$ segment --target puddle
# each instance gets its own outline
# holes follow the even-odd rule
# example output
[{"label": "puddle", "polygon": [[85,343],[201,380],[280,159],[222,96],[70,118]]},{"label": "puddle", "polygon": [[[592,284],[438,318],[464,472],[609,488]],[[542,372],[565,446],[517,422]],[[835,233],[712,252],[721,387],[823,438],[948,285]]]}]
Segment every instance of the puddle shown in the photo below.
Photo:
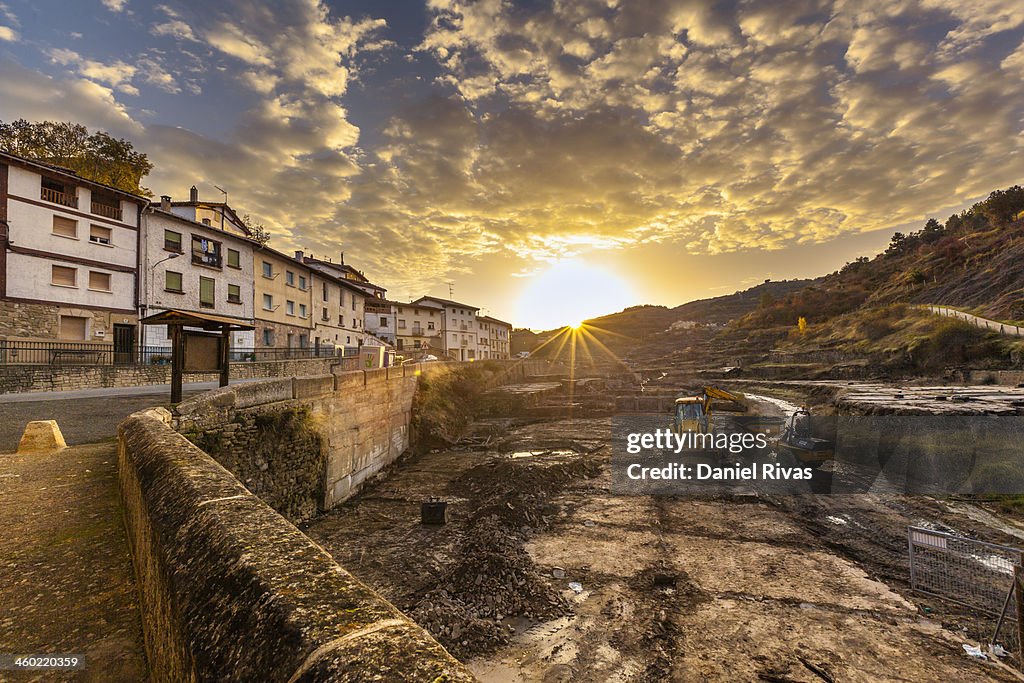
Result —
[{"label": "puddle", "polygon": [[546,456],[563,457],[573,456],[577,453],[571,449],[536,449],[538,450],[519,451],[513,452],[508,456],[512,459],[520,459]]}]

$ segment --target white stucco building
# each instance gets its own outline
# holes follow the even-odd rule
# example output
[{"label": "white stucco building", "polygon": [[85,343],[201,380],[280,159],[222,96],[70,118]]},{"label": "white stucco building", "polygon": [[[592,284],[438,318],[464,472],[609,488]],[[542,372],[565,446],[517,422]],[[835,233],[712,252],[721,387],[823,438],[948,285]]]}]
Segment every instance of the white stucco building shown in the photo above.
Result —
[{"label": "white stucco building", "polygon": [[[220,228],[194,221],[172,212],[169,197],[163,197],[160,204],[153,205],[143,212],[140,257],[141,298],[143,315],[151,315],[169,309],[213,314],[233,318],[243,323],[252,324],[254,315],[254,248],[258,244],[237,230]],[[144,326],[144,345],[149,348],[171,346],[166,326]],[[232,332],[231,348],[241,350],[255,348],[254,331]]]},{"label": "white stucco building", "polygon": [[512,328],[511,324],[489,316],[478,316],[477,321],[479,330],[478,339],[478,359],[510,359],[510,341]]},{"label": "white stucco building", "polygon": [[147,199],[79,177],[76,173],[0,151],[0,337],[12,339],[114,344],[117,352],[131,355],[136,345],[137,257],[139,214]]},{"label": "white stucco building", "polygon": [[411,303],[418,305],[434,308],[442,312],[442,348],[449,357],[455,360],[475,360],[478,356],[478,348],[479,328],[477,324],[477,315],[479,307],[431,296],[424,296]]}]

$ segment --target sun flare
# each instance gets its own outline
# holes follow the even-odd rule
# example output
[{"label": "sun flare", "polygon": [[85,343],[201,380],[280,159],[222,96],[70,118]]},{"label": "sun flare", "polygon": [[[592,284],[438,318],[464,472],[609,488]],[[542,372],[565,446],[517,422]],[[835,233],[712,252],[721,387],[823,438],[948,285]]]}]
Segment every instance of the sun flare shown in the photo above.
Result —
[{"label": "sun flare", "polygon": [[558,261],[550,268],[531,279],[519,299],[518,319],[534,329],[550,329],[569,326],[572,330],[578,330],[586,319],[619,311],[635,302],[633,291],[627,282],[609,270],[589,264],[580,259]]}]

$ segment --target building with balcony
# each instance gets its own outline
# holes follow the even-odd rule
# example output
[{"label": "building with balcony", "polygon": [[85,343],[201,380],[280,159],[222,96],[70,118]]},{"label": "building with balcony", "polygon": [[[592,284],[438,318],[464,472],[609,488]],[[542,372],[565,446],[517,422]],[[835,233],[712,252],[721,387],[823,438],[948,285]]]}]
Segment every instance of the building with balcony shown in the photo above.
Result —
[{"label": "building with balcony", "polygon": [[313,345],[318,348],[325,346],[344,347],[348,349],[357,349],[367,342],[368,333],[364,326],[365,304],[370,295],[350,280],[342,277],[333,269],[325,267],[321,262],[304,256],[302,252],[296,250],[295,255],[296,261],[302,261],[310,270],[312,282],[313,334]]},{"label": "building with balcony", "polygon": [[489,316],[478,316],[477,321],[479,331],[478,336],[478,359],[507,359],[511,357],[510,350],[510,341],[512,328],[511,324]]},{"label": "building with balcony", "polygon": [[[260,245],[236,230],[224,229],[189,219],[174,211],[169,197],[163,196],[159,204],[150,207],[142,213],[142,238],[140,242],[140,289],[141,311],[144,316],[170,309],[213,314],[236,319],[245,324],[252,324],[254,317],[254,251]],[[153,348],[171,347],[167,327],[150,325],[143,328],[143,341],[151,354]],[[256,346],[255,331],[232,332],[231,346],[237,349],[252,349]]]},{"label": "building with balcony", "polygon": [[445,350],[443,336],[445,313],[434,306],[422,305],[414,303],[391,302],[395,323],[396,350],[405,354],[414,353],[418,351],[444,356]]},{"label": "building with balcony", "polygon": [[263,244],[253,251],[255,295],[254,308],[257,349],[313,349],[313,334],[314,327],[312,270],[303,262],[302,252],[296,252],[294,257],[290,257]]},{"label": "building with balcony", "polygon": [[0,151],[0,338],[51,342],[57,341],[112,344],[129,358],[136,346],[138,289],[137,265],[140,213],[147,199],[80,177],[75,172]]},{"label": "building with balcony", "polygon": [[473,360],[477,359],[479,330],[477,323],[477,315],[479,307],[431,296],[426,296],[415,300],[413,304],[435,309],[441,312],[442,330],[441,347],[447,356],[455,360]]}]

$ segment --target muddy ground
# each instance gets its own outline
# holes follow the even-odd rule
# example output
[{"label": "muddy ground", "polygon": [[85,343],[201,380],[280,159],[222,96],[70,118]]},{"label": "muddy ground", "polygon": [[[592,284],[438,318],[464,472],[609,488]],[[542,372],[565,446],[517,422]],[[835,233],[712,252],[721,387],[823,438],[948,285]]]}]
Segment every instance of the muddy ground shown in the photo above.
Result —
[{"label": "muddy ground", "polygon": [[[708,499],[616,496],[610,492],[608,419],[576,419],[523,424],[510,421],[480,422],[474,448],[431,453],[412,459],[338,509],[312,522],[305,531],[334,555],[341,564],[416,619],[485,681],[839,681],[1020,680],[1005,667],[968,658],[961,644],[986,639],[995,619],[910,593],[908,583],[906,525],[925,524],[996,542],[1021,544],[1014,531],[968,506],[896,495],[816,496],[722,496]],[[437,527],[420,525],[420,502],[437,495],[449,500],[450,524]]]}]

